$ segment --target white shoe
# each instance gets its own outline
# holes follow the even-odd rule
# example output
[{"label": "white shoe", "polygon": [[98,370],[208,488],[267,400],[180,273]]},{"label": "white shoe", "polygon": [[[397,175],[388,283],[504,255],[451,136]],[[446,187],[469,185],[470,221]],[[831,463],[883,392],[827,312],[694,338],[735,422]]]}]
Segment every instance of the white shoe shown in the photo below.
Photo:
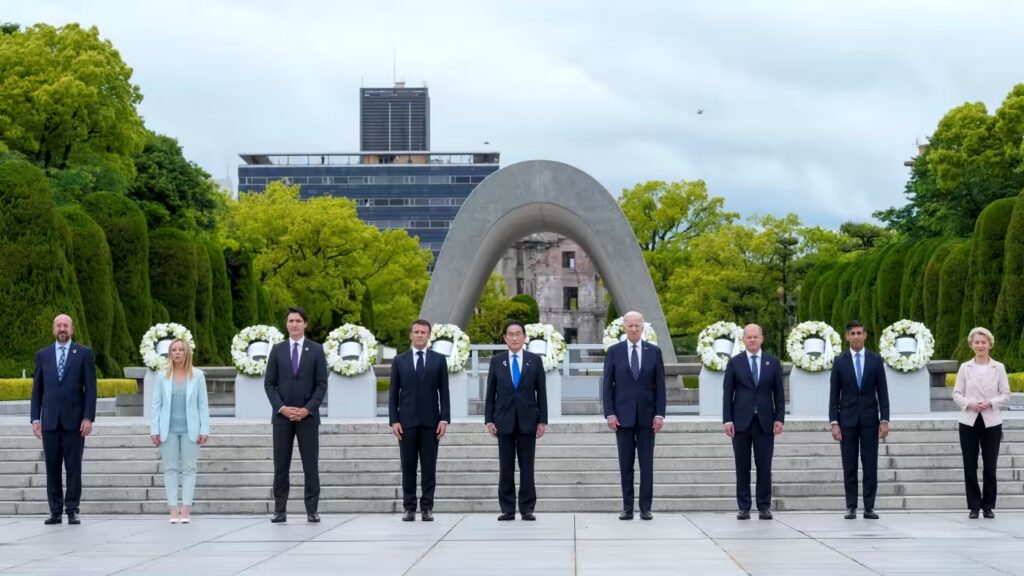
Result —
[{"label": "white shoe", "polygon": [[180,523],[183,524],[189,524],[190,522],[190,517],[184,517],[180,519]]},{"label": "white shoe", "polygon": [[169,521],[170,524],[178,524],[180,521],[180,519],[178,518],[170,518]]}]

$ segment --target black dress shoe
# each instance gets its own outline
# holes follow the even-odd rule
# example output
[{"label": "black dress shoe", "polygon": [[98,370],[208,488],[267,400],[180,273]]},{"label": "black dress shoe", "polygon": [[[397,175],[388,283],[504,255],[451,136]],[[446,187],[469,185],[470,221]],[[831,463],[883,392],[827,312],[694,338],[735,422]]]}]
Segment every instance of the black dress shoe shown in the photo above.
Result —
[{"label": "black dress shoe", "polygon": [[422,509],[422,521],[429,522],[433,521],[434,519],[432,514],[432,510],[428,509],[424,509],[423,511]]},{"label": "black dress shoe", "polygon": [[995,518],[995,515],[992,509],[983,509],[983,514],[984,518],[991,519]]},{"label": "black dress shoe", "polygon": [[846,513],[844,517],[845,519],[850,520],[856,519],[856,508],[849,508]]},{"label": "black dress shoe", "polygon": [[402,518],[402,521],[409,522],[415,521],[416,511],[414,510],[406,510]]},{"label": "black dress shoe", "polygon": [[287,518],[286,513],[282,512],[275,512],[271,519],[271,523],[282,523],[286,522]]},{"label": "black dress shoe", "polygon": [[737,519],[740,520],[749,520],[750,518],[750,514],[749,510],[740,510],[737,514]]},{"label": "black dress shoe", "polygon": [[67,512],[68,520],[68,525],[78,525],[82,523],[79,517],[77,512]]},{"label": "black dress shoe", "polygon": [[62,523],[62,515],[52,515],[44,520],[44,524],[49,525],[54,525]]},{"label": "black dress shoe", "polygon": [[866,519],[879,519],[879,514],[875,513],[873,509],[865,509],[863,516]]},{"label": "black dress shoe", "polygon": [[629,511],[623,511],[618,515],[619,520],[633,520],[634,516],[633,512]]},{"label": "black dress shoe", "polygon": [[504,513],[500,514],[497,518],[498,521],[515,521],[515,512],[510,512],[508,513]]},{"label": "black dress shoe", "polygon": [[760,510],[759,509],[758,516],[760,520],[772,520],[773,516],[772,512],[768,509]]},{"label": "black dress shoe", "polygon": [[317,512],[311,512],[307,513],[307,522],[314,523],[318,523],[320,522],[320,518]]},{"label": "black dress shoe", "polygon": [[640,516],[641,520],[652,520],[653,518],[653,513],[649,511],[641,511]]},{"label": "black dress shoe", "polygon": [[535,521],[536,517],[533,512],[522,512],[521,515],[521,519],[524,521]]},{"label": "black dress shoe", "polygon": [[967,516],[971,519],[978,519],[979,517],[979,511],[977,510],[970,510],[969,512],[969,516]]}]

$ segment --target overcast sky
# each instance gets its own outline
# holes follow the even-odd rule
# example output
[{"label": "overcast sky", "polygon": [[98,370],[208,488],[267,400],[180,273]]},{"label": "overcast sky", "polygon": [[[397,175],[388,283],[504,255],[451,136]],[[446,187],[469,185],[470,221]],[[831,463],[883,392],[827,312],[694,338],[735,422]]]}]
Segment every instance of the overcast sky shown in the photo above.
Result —
[{"label": "overcast sky", "polygon": [[358,88],[392,85],[394,61],[398,80],[430,87],[432,149],[441,151],[500,150],[503,165],[530,159],[559,159],[590,173],[613,194],[645,180],[705,179],[711,194],[726,198],[726,207],[745,215],[798,213],[805,223],[834,227],[847,220],[868,220],[872,211],[904,203],[905,161],[946,111],[966,101],[983,101],[992,113],[1015,83],[1023,82],[1024,3],[1007,0],[832,2],[521,1],[247,1],[211,0],[144,2],[129,1],[1,0],[0,20],[23,24],[77,22],[98,27],[131,67],[145,97],[140,109],[149,128],[178,138],[188,156],[216,177],[236,179],[240,152],[346,152],[358,149]]}]

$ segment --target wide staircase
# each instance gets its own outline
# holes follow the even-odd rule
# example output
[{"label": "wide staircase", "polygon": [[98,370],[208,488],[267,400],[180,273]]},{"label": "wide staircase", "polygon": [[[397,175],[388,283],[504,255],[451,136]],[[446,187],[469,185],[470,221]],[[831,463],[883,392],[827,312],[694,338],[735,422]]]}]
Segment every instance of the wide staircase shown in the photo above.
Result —
[{"label": "wide staircase", "polygon": [[[895,420],[890,437],[880,444],[878,510],[965,509],[961,454],[953,414],[933,415],[920,419]],[[560,511],[612,512],[621,508],[618,468],[614,436],[596,416],[554,423],[538,444],[536,468],[540,513]],[[321,513],[389,513],[402,510],[398,446],[385,423],[344,423],[325,421],[321,428],[320,469]],[[98,421],[85,449],[82,513],[87,514],[165,513],[164,480],[157,450],[150,442],[148,426],[139,418],[112,418]],[[732,448],[717,422],[691,417],[669,421],[657,438],[654,511],[735,510]],[[196,513],[269,513],[272,508],[272,446],[269,424],[215,418],[209,444],[201,451],[195,509]],[[774,462],[774,504],[778,510],[841,510],[844,506],[839,449],[822,421],[788,421],[784,435],[777,439]],[[497,446],[479,422],[455,422],[440,447],[436,512],[497,512]],[[42,446],[23,419],[0,418],[0,514],[42,514],[47,511]],[[1024,509],[1024,419],[1007,419],[999,463],[999,509]],[[301,463],[296,449],[293,466],[290,510],[298,515],[303,509]]]}]

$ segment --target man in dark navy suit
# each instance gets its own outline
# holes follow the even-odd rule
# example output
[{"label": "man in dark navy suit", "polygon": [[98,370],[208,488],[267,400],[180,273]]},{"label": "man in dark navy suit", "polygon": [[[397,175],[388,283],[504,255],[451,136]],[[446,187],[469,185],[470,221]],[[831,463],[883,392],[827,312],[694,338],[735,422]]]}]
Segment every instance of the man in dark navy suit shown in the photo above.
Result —
[{"label": "man in dark navy suit", "polygon": [[422,493],[420,507],[423,521],[432,521],[436,465],[439,443],[444,436],[450,420],[450,404],[447,362],[445,356],[429,349],[431,326],[427,320],[419,319],[412,324],[410,331],[411,349],[396,356],[391,365],[389,396],[389,422],[400,446],[404,513],[403,521],[414,521],[417,506],[416,493],[417,464],[422,467]]},{"label": "man in dark navy suit", "polygon": [[488,432],[498,438],[499,460],[499,502],[501,510],[498,521],[510,521],[515,519],[516,502],[514,474],[517,459],[520,471],[518,506],[522,519],[528,521],[536,520],[534,512],[537,498],[534,480],[534,468],[536,441],[544,435],[547,423],[546,381],[541,357],[524,349],[525,327],[520,320],[507,320],[504,327],[503,337],[508,349],[493,355],[490,361],[485,399],[485,421]]},{"label": "man in dark navy suit", "polygon": [[[81,491],[81,467],[85,439],[91,432],[96,410],[97,392],[96,371],[92,349],[71,341],[74,331],[72,319],[62,313],[54,319],[53,328],[56,344],[44,348],[36,353],[35,358],[30,414],[33,432],[43,443],[47,480],[47,493],[50,515],[43,523],[50,525],[62,523],[62,513],[66,510],[69,524],[80,525],[79,510]],[[66,494],[62,492],[62,463],[67,477]]]},{"label": "man in dark navy suit", "polygon": [[631,311],[623,316],[626,340],[613,345],[607,350],[603,372],[603,407],[608,426],[616,433],[623,505],[619,520],[632,520],[634,503],[634,462],[638,459],[640,470],[640,513],[643,520],[653,520],[652,506],[653,496],[653,469],[655,434],[662,429],[666,411],[666,393],[664,367],[661,350],[656,346],[641,340],[644,327],[644,317],[638,312]]},{"label": "man in dark navy suit", "polygon": [[274,472],[273,492],[275,501],[275,511],[271,521],[279,524],[287,520],[287,502],[290,489],[289,475],[294,443],[297,438],[304,476],[304,501],[308,522],[319,522],[318,507],[320,488],[318,466],[320,407],[327,390],[327,369],[325,356],[321,345],[305,337],[308,316],[302,307],[290,307],[286,317],[287,339],[275,345],[269,354],[265,376],[265,390],[273,410],[272,421]]},{"label": "man in dark navy suit", "polygon": [[846,325],[846,338],[850,349],[835,359],[830,380],[829,416],[833,438],[840,443],[843,468],[846,505],[846,519],[855,519],[858,495],[857,477],[858,471],[858,450],[863,465],[864,519],[877,519],[878,515],[874,510],[877,485],[878,439],[887,437],[889,430],[889,403],[886,374],[881,356],[865,348],[866,331],[861,321],[853,320]]},{"label": "man in dark navy suit", "polygon": [[760,520],[771,520],[771,469],[774,447],[774,436],[783,433],[785,401],[782,365],[779,359],[762,351],[763,333],[759,325],[751,324],[744,327],[743,338],[746,351],[730,359],[725,372],[723,386],[723,413],[724,431],[732,440],[736,469],[737,519],[746,520],[750,518],[751,499],[750,478],[752,447],[757,468],[756,503]]}]

